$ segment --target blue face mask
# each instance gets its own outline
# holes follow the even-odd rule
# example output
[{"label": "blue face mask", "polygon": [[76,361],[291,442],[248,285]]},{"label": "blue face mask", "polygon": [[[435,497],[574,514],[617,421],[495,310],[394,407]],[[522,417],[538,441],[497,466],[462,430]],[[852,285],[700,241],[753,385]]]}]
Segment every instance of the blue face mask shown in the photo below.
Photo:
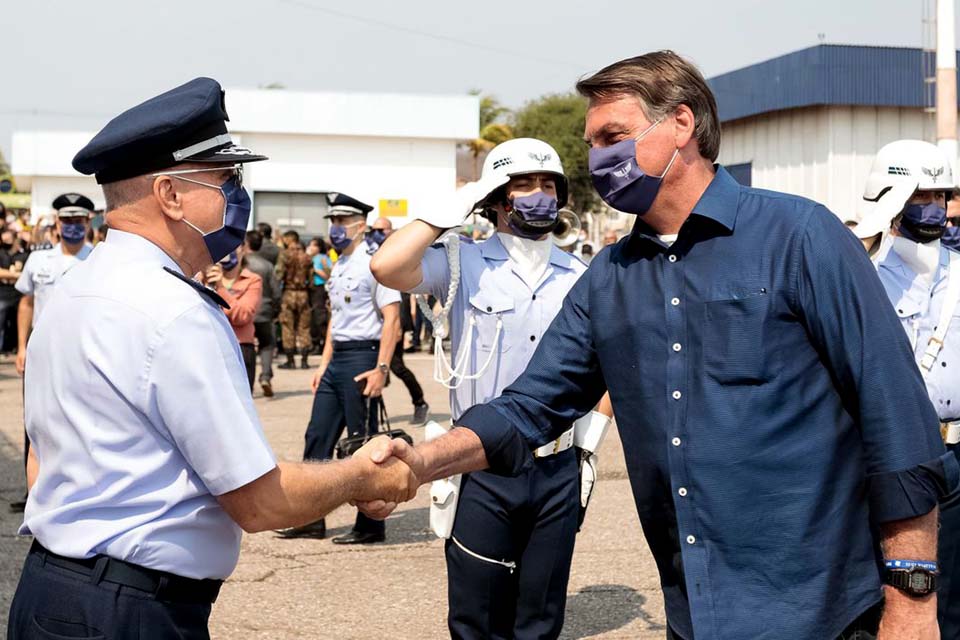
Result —
[{"label": "blue face mask", "polygon": [[62,240],[68,244],[77,244],[83,242],[86,237],[86,225],[82,223],[61,223],[60,233]]},{"label": "blue face mask", "polygon": [[[203,236],[204,241],[212,262],[216,263],[240,246],[244,240],[251,210],[251,199],[241,184],[239,177],[235,175],[231,176],[226,182],[219,186],[183,177],[174,172],[169,172],[161,175],[167,175],[193,183],[220,190],[224,199],[223,225],[214,231],[207,232],[203,231],[184,217],[182,221]],[[182,173],[194,172],[189,170]]]},{"label": "blue face mask", "polygon": [[373,229],[367,234],[367,238],[371,244],[374,244],[378,246],[382,245],[386,239],[386,235],[384,231],[380,229]]},{"label": "blue face mask", "polygon": [[954,226],[949,227],[945,227],[943,235],[941,238],[941,244],[951,249],[960,251],[960,227]]},{"label": "blue face mask", "polygon": [[943,236],[946,228],[946,209],[935,202],[932,202],[924,205],[918,204],[907,205],[904,210],[898,226],[898,230],[902,236],[914,242],[921,243],[927,243]]},{"label": "blue face mask", "polygon": [[657,195],[663,179],[669,171],[680,150],[676,149],[663,173],[659,176],[650,176],[638,167],[636,160],[636,143],[663,121],[657,121],[635,138],[629,138],[605,148],[590,148],[588,164],[591,178],[598,195],[611,207],[623,212],[643,216],[648,212]]},{"label": "blue face mask", "polygon": [[228,255],[223,258],[219,263],[224,271],[230,271],[234,269],[239,263],[239,259],[236,251],[231,251]]},{"label": "blue face mask", "polygon": [[329,229],[329,236],[330,242],[333,247],[338,253],[350,246],[354,239],[348,235],[347,229],[363,223],[354,223],[349,225],[336,224],[332,224]]}]

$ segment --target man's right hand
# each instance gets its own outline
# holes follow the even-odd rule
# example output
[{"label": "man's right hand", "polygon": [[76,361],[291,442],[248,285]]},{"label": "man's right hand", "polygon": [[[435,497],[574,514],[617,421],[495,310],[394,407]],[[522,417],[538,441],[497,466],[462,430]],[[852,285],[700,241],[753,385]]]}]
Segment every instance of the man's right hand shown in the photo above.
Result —
[{"label": "man's right hand", "polygon": [[22,348],[17,350],[15,365],[18,375],[23,376],[25,371],[26,349]]},{"label": "man's right hand", "polygon": [[415,482],[409,497],[404,500],[393,500],[385,498],[386,494],[379,495],[375,494],[365,500],[361,497],[353,503],[364,514],[374,519],[382,520],[389,516],[399,503],[414,498],[425,472],[422,456],[404,440],[399,438],[391,439],[385,436],[381,436],[373,439],[355,453],[354,457],[362,456],[368,458],[371,462],[388,472],[394,465],[399,465],[407,469]]}]

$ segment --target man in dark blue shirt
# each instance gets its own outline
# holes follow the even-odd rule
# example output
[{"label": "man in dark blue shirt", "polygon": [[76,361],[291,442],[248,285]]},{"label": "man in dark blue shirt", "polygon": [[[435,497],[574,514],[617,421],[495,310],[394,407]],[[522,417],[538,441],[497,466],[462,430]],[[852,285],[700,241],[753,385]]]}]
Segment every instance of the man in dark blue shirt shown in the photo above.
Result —
[{"label": "man in dark blue shirt", "polygon": [[[631,235],[598,254],[571,292],[524,373],[499,398],[466,411],[450,434],[414,450],[396,442],[387,452],[405,459],[423,481],[482,466],[513,475],[531,464],[530,450],[555,437],[610,390],[640,520],[660,573],[671,639],[829,639],[861,629],[876,634],[881,602],[885,601],[879,639],[936,638],[936,593],[908,593],[883,583],[880,558],[936,562],[937,498],[957,482],[957,463],[940,442],[938,423],[904,333],[876,275],[856,238],[825,207],[799,197],[743,187],[716,164],[720,134],[714,99],[696,68],[669,51],[618,62],[577,85],[590,102],[585,131],[594,185],[610,205],[639,216]],[[383,516],[391,506],[379,503],[364,507]]]}]

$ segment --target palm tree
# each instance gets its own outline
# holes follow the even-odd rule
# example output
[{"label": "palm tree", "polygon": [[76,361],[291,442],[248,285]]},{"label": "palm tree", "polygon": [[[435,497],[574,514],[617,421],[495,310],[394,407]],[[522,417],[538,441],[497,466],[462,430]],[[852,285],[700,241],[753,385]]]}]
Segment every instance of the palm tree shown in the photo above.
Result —
[{"label": "palm tree", "polygon": [[[495,97],[488,95],[480,96],[480,126],[479,137],[465,144],[470,151],[473,158],[473,179],[477,180],[479,176],[479,159],[497,145],[514,137],[512,126],[503,120],[509,120],[512,114],[510,110],[499,103]],[[470,95],[480,95],[480,90],[472,90]]]}]

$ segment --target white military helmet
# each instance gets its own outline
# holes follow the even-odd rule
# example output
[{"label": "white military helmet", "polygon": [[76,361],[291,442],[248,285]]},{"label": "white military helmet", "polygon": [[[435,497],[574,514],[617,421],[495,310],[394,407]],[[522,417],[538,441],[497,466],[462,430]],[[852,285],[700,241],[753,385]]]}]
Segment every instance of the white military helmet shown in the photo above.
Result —
[{"label": "white military helmet", "polygon": [[950,160],[945,153],[934,144],[918,140],[898,140],[884,146],[878,151],[865,185],[863,197],[866,207],[854,231],[859,238],[866,239],[885,232],[916,191],[952,191],[955,187]]},{"label": "white military helmet", "polygon": [[497,145],[486,157],[482,170],[480,182],[492,186],[485,196],[487,199],[499,187],[506,184],[512,176],[535,173],[551,173],[557,177],[557,191],[558,207],[562,208],[567,204],[568,194],[568,186],[559,155],[553,147],[544,141],[532,138],[515,138]]}]

